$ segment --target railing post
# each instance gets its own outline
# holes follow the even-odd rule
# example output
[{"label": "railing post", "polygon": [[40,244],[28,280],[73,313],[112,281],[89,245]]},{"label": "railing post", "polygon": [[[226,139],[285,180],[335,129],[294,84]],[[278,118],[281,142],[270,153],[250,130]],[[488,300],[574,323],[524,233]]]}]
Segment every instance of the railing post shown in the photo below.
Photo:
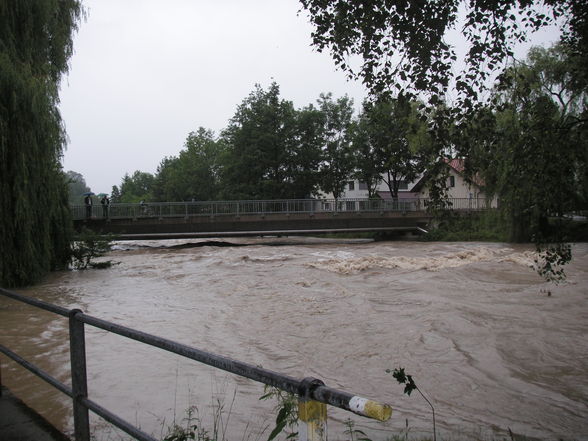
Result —
[{"label": "railing post", "polygon": [[304,378],[300,384],[299,390],[298,415],[299,420],[298,437],[298,441],[327,441],[327,405],[311,399],[311,394],[313,389],[324,384],[321,380],[310,378]]},{"label": "railing post", "polygon": [[70,347],[71,371],[73,399],[74,427],[75,441],[90,441],[89,418],[89,412],[87,407],[81,403],[81,398],[88,398],[87,385],[86,362],[85,339],[84,323],[77,320],[76,315],[83,312],[78,309],[70,310],[69,317]]}]

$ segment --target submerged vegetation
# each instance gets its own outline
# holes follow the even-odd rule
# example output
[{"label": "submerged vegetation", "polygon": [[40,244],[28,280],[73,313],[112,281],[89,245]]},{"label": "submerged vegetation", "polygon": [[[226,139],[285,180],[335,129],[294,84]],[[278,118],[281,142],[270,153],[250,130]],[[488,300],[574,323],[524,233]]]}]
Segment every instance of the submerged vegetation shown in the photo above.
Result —
[{"label": "submerged vegetation", "polygon": [[74,269],[80,270],[84,270],[89,268],[100,269],[108,268],[112,266],[113,262],[109,260],[105,261],[95,262],[96,258],[102,257],[112,249],[113,236],[104,236],[87,229],[83,229],[76,238],[71,247],[71,262]]},{"label": "submerged vegetation", "polygon": [[455,214],[451,212],[446,212],[436,221],[434,226],[429,230],[427,234],[421,236],[421,240],[428,241],[476,241],[499,242],[508,242],[509,238],[509,228],[504,213],[492,210],[492,211],[475,212],[462,215]]}]

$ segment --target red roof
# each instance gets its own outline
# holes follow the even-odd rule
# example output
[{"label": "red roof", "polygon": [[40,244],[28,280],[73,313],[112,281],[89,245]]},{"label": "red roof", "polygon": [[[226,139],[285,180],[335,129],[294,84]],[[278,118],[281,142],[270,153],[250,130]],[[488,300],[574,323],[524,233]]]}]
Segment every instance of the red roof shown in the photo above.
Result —
[{"label": "red roof", "polygon": [[[461,158],[455,158],[450,160],[446,160],[446,161],[450,167],[463,176],[465,169],[465,160]],[[471,179],[472,183],[482,188],[485,184],[482,178],[476,173]]]},{"label": "red roof", "polygon": [[450,167],[457,171],[457,172],[461,174],[464,172],[465,168],[465,162],[463,159],[459,158],[454,158],[456,159],[446,160],[446,161]]}]

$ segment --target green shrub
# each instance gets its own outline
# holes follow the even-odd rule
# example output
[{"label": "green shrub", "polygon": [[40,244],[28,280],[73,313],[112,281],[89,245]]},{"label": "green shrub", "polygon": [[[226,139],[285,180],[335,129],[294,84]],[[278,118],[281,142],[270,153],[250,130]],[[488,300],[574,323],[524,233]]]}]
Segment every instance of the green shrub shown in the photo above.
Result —
[{"label": "green shrub", "polygon": [[104,236],[87,229],[83,229],[76,238],[71,247],[71,258],[72,266],[78,270],[84,270],[88,268],[103,269],[112,266],[112,261],[93,262],[94,258],[102,257],[112,249],[112,236]]},{"label": "green shrub", "polygon": [[473,241],[504,242],[508,241],[510,228],[508,222],[500,212],[496,211],[487,211],[489,212],[471,213],[463,215],[455,214],[448,214],[440,218],[436,227],[430,229],[426,235],[422,236],[422,240],[427,241]]}]

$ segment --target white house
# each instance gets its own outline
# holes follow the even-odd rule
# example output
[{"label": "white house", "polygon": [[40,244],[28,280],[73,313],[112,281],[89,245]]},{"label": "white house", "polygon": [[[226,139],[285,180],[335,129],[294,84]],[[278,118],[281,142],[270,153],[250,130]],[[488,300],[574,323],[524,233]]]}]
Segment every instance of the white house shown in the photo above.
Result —
[{"label": "white house", "polygon": [[[368,192],[366,183],[358,180],[350,180],[346,182],[344,193],[343,192],[342,198],[368,198]],[[399,187],[399,198],[418,198],[419,195],[412,192],[411,188],[415,185],[416,182],[410,182],[401,181]],[[389,189],[386,183],[381,179],[376,188],[377,194],[383,199],[389,199],[391,198]],[[324,196],[328,198],[332,198],[332,194]]]},{"label": "white house", "polygon": [[[470,206],[474,204],[481,208],[486,206],[488,197],[484,191],[484,183],[481,178],[474,176],[472,182],[467,182],[464,175],[465,165],[463,159],[453,159],[447,162],[449,169],[446,184],[447,194],[448,198],[453,199],[455,204]],[[416,182],[411,191],[417,194],[424,199],[429,198],[429,190],[428,181],[430,176],[426,173]],[[488,202],[490,207],[497,208],[497,198],[494,197]]]},{"label": "white house", "polygon": [[[474,178],[474,182],[470,183],[466,182],[464,175],[464,159],[454,159],[447,162],[449,168],[447,181],[446,185],[448,198],[455,200],[455,204],[458,204],[470,207],[475,204],[480,207],[485,206],[487,197],[484,191],[484,186],[482,180]],[[398,199],[410,199],[414,198],[425,199],[429,198],[429,190],[428,183],[430,176],[428,173],[424,173],[419,179],[414,182],[401,182],[398,194]],[[350,180],[346,182],[344,193],[341,198],[351,199],[356,198],[360,199],[368,198],[367,185],[363,182],[356,180]],[[391,199],[389,188],[382,179],[375,190],[381,199]],[[497,199],[493,198],[490,202],[491,207],[497,207]],[[332,194],[324,194],[323,197],[328,198],[332,198]]]}]

